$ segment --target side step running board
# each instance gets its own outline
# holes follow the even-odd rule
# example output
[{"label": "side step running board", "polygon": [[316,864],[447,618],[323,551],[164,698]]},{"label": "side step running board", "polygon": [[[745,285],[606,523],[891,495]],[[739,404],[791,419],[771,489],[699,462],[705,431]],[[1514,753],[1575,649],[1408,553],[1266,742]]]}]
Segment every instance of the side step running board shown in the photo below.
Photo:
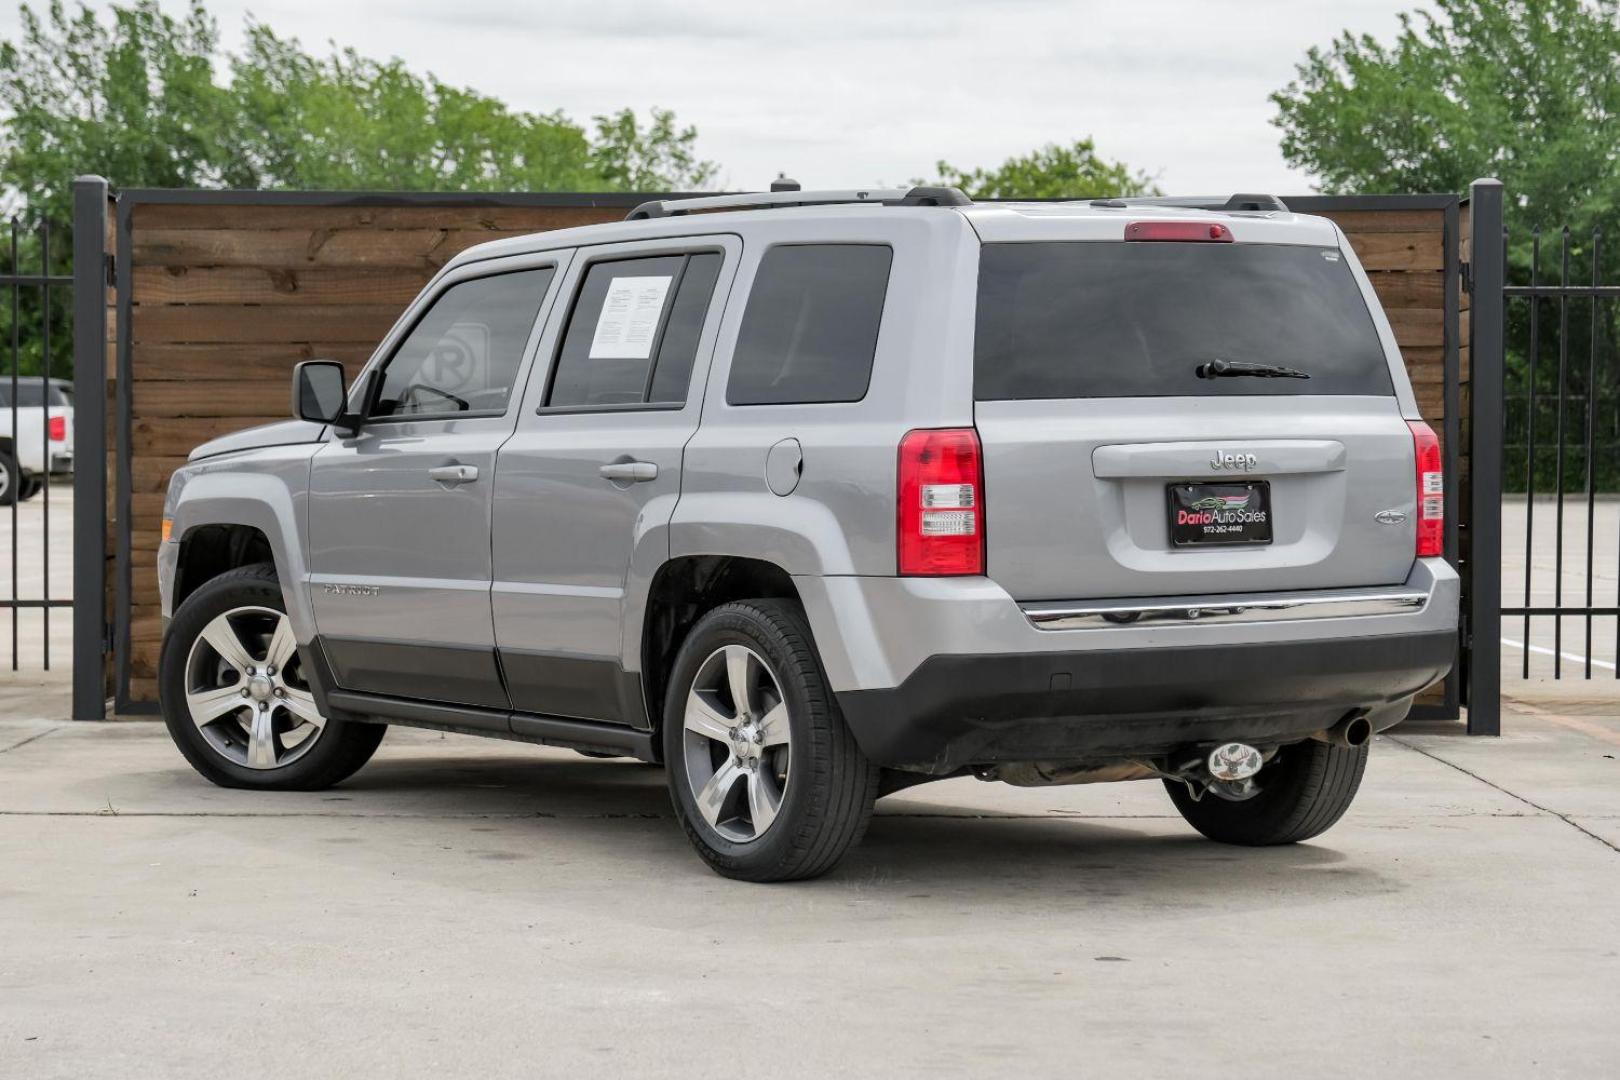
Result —
[{"label": "side step running board", "polygon": [[327,708],[342,718],[504,738],[512,740],[633,757],[646,762],[657,762],[652,734],[619,725],[501,710],[425,702],[335,689],[326,695]]}]

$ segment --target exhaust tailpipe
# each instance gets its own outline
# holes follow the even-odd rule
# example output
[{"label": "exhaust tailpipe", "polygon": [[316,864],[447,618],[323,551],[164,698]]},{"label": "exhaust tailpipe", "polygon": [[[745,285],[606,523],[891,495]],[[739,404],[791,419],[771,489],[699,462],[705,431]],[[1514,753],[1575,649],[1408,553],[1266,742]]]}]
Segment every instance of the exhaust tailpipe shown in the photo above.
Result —
[{"label": "exhaust tailpipe", "polygon": [[1337,746],[1347,748],[1355,748],[1363,746],[1371,741],[1373,730],[1365,710],[1358,710],[1348,715],[1332,726],[1314,734],[1312,738]]}]

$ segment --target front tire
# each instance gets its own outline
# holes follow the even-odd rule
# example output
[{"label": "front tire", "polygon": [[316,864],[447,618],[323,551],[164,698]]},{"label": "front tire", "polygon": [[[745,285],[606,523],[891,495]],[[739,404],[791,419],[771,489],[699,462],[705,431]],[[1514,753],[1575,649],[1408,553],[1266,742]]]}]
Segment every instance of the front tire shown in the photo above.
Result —
[{"label": "front tire", "polygon": [[320,790],[341,782],[367,762],[385,734],[385,725],[331,720],[320,715],[303,670],[273,565],[262,564],[230,571],[203,584],[179,607],[165,635],[160,661],[159,690],[161,707],[171,738],[197,772],[219,786],[268,790]]},{"label": "front tire", "polygon": [[1350,807],[1362,781],[1370,749],[1369,744],[1348,749],[1312,739],[1285,747],[1253,778],[1260,792],[1244,801],[1230,801],[1208,792],[1195,802],[1184,783],[1168,780],[1164,782],[1174,804],[1187,822],[1210,840],[1242,846],[1267,846],[1296,843],[1318,836],[1336,823]]},{"label": "front tire", "polygon": [[676,816],[699,855],[718,874],[740,880],[763,882],[808,879],[829,871],[864,834],[878,790],[879,771],[862,756],[827,684],[805,619],[797,606],[774,598],[728,603],[704,615],[690,633],[674,662],[664,709],[663,732],[664,755]]}]

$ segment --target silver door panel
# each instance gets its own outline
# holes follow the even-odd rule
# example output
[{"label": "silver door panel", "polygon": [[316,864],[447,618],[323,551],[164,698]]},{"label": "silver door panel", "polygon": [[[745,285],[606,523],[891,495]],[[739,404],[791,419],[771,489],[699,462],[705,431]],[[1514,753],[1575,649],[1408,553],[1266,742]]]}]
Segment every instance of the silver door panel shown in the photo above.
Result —
[{"label": "silver door panel", "polygon": [[[722,235],[580,249],[564,277],[561,296],[573,297],[590,266],[598,261],[717,249],[725,255],[699,341],[684,405],[541,410],[549,374],[538,363],[526,394],[516,432],[499,454],[492,533],[494,634],[520,710],[646,725],[645,712],[633,698],[640,664],[641,609],[649,579],[669,557],[668,525],[680,495],[684,447],[697,428],[715,336],[742,246],[736,236]],[[565,327],[569,304],[559,303],[542,339],[538,354],[554,365]],[[631,464],[644,479],[603,475],[602,466]],[[626,604],[627,581],[638,593],[636,604]],[[512,673],[532,672],[526,685]]]}]

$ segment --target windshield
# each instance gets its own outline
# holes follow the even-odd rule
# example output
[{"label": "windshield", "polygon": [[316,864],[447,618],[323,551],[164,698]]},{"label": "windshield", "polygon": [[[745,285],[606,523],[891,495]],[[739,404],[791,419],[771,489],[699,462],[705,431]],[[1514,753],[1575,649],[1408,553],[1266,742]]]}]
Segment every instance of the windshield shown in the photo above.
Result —
[{"label": "windshield", "polygon": [[[1263,395],[1392,395],[1393,387],[1376,327],[1351,270],[1335,248],[1229,243],[1125,242],[1054,242],[987,244],[981,253],[976,338],[976,398],[985,400],[1160,396]],[[1294,369],[1310,378],[1257,377],[1255,370],[1233,376],[1247,366]]]}]

